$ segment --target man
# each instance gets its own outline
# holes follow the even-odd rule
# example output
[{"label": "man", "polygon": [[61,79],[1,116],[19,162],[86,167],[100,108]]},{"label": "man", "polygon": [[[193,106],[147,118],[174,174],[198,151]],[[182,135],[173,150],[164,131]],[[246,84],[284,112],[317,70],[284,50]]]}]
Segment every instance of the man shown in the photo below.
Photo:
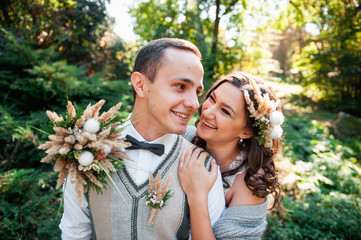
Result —
[{"label": "man", "polygon": [[[100,196],[90,190],[84,205],[80,206],[77,201],[74,186],[69,183],[64,190],[64,214],[60,225],[63,239],[125,239],[187,239],[189,235],[189,221],[187,201],[178,179],[178,163],[181,152],[190,144],[180,135],[186,132],[188,122],[199,106],[198,96],[203,89],[203,68],[201,62],[201,54],[196,46],[186,40],[165,38],[152,41],[142,48],[137,55],[131,80],[133,87],[135,100],[133,112],[128,120],[131,124],[124,123],[123,136],[129,135],[141,142],[164,145],[164,153],[154,153],[146,149],[124,150],[133,161],[126,161],[126,167],[118,171],[113,178],[127,204],[125,204],[121,196],[109,187]],[[146,193],[149,187],[149,172],[153,172],[153,177],[160,170],[163,182],[172,173],[169,189],[174,194],[166,203],[165,207],[158,211],[155,224],[147,225],[150,207],[146,205]],[[218,178],[209,195],[208,202],[210,218],[213,223],[219,218],[224,208],[224,202],[223,189],[219,172]]]}]

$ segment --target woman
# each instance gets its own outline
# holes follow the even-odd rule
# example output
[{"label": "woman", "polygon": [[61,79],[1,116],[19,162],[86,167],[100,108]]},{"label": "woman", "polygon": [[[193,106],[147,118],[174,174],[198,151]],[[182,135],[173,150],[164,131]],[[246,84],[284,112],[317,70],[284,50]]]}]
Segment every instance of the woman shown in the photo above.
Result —
[{"label": "woman", "polygon": [[[179,167],[179,176],[183,190],[187,195],[190,210],[192,239],[250,239],[257,239],[261,238],[266,228],[266,221],[267,195],[272,193],[274,200],[272,208],[280,203],[280,189],[277,174],[274,163],[274,157],[279,149],[279,142],[282,132],[283,115],[280,111],[279,101],[270,87],[261,79],[243,72],[236,72],[217,81],[206,95],[206,100],[199,109],[200,118],[196,121],[197,133],[192,142],[199,147],[195,150],[191,147],[181,155]],[[207,195],[217,176],[216,168],[213,160],[211,173],[204,168],[204,162],[209,153],[213,157],[219,167],[222,174],[226,204],[226,208],[222,216],[212,228],[208,215],[207,204]]]}]

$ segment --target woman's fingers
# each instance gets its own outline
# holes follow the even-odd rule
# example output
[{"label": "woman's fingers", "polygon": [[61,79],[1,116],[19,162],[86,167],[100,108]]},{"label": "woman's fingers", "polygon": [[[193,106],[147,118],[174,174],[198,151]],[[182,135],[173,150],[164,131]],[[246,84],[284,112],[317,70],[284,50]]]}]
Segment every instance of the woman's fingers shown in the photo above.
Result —
[{"label": "woman's fingers", "polygon": [[201,148],[195,147],[194,145],[190,145],[187,149],[183,151],[180,157],[179,166],[180,170],[185,168],[194,166],[194,164],[198,164],[200,166],[204,167],[205,161],[209,154]]},{"label": "woman's fingers", "polygon": [[191,161],[197,161],[198,157],[199,159],[200,153],[204,150],[201,148],[194,148],[194,149],[191,154]]},{"label": "woman's fingers", "polygon": [[194,147],[195,146],[191,145],[184,151],[183,150],[184,155],[183,158],[184,156],[183,163],[184,165],[182,166],[187,166],[189,163],[192,153],[192,151]]},{"label": "woman's fingers", "polygon": [[206,159],[209,155],[208,152],[204,151],[202,151],[199,156],[198,159],[199,160],[201,160],[204,166],[204,164]]},{"label": "woman's fingers", "polygon": [[183,151],[180,157],[179,167],[178,171],[179,175],[179,179],[183,190],[187,195],[188,199],[195,198],[199,199],[199,196],[207,195],[214,183],[214,180],[217,176],[217,166],[212,162],[212,170],[210,173],[205,166],[205,162],[209,154],[201,148],[198,148],[191,144],[187,149]]},{"label": "woman's fingers", "polygon": [[193,148],[194,150],[194,145],[189,145],[181,154],[179,162],[179,167],[178,169],[179,173],[183,170],[189,165],[192,156]]},{"label": "woman's fingers", "polygon": [[215,160],[213,159],[212,158],[211,164],[211,168],[210,175],[213,180],[214,178],[214,181],[216,181],[218,172],[218,166]]},{"label": "woman's fingers", "polygon": [[185,152],[184,150],[181,154],[179,162],[179,169],[178,167],[179,170],[183,168],[184,164],[184,160]]}]

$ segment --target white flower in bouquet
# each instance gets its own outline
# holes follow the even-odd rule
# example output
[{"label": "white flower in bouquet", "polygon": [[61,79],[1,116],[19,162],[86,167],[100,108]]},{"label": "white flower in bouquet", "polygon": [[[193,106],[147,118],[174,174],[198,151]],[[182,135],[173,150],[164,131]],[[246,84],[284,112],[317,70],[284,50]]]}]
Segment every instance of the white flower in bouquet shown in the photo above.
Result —
[{"label": "white flower in bouquet", "polygon": [[90,133],[97,133],[100,129],[100,124],[96,119],[92,118],[90,119],[89,119],[84,123],[83,130]]},{"label": "white flower in bouquet", "polygon": [[109,145],[105,144],[103,145],[104,149],[104,153],[109,154],[112,150],[112,149]]},{"label": "white flower in bouquet", "polygon": [[79,157],[78,161],[82,166],[86,167],[93,163],[94,157],[92,153],[88,151],[84,151]]}]

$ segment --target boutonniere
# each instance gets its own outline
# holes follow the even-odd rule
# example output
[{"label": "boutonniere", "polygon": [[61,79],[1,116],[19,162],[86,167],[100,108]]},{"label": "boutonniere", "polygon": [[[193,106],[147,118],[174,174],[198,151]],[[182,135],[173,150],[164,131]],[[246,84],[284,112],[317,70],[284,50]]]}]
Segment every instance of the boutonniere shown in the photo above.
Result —
[{"label": "boutonniere", "polygon": [[120,122],[117,121],[117,115],[121,102],[100,115],[99,110],[104,104],[106,100],[101,100],[94,105],[89,104],[84,111],[80,109],[76,111],[72,103],[68,101],[66,116],[58,116],[56,112],[46,111],[50,121],[49,125],[52,131],[49,135],[49,141],[37,147],[45,151],[47,155],[40,162],[47,163],[51,163],[54,159],[55,163],[54,169],[59,173],[57,184],[57,188],[59,188],[68,174],[72,182],[76,183],[77,196],[80,203],[83,203],[82,194],[86,191],[88,187],[102,193],[102,188],[106,188],[108,177],[116,187],[111,177],[111,173],[124,166],[124,162],[119,159],[129,159],[125,153],[120,149],[131,145],[123,140],[126,140],[120,137],[122,129],[118,129]]},{"label": "boutonniere", "polygon": [[171,197],[174,195],[172,193],[171,195],[171,190],[168,190],[169,183],[172,176],[172,173],[169,174],[162,188],[162,182],[160,172],[158,171],[156,178],[156,182],[154,182],[154,179],[152,173],[149,174],[149,188],[146,194],[146,205],[150,207],[151,211],[149,215],[147,225],[150,225],[155,223],[155,221],[158,210],[160,210],[165,206],[165,202]]}]

